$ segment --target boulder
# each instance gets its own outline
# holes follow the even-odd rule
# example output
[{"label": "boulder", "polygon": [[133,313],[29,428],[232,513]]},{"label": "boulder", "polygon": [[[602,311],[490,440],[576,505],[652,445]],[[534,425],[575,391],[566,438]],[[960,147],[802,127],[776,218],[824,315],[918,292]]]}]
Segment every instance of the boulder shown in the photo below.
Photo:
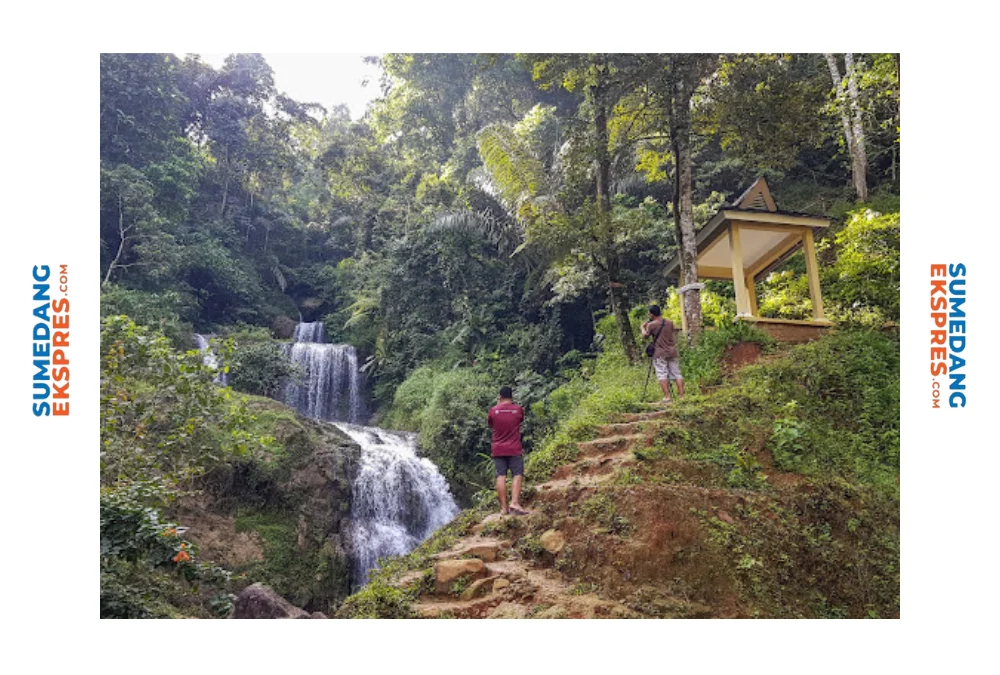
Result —
[{"label": "boulder", "polygon": [[492,591],[495,593],[503,590],[503,589],[511,586],[511,582],[507,579],[502,577],[494,580],[493,582]]},{"label": "boulder", "polygon": [[481,559],[468,559],[446,560],[438,562],[434,565],[435,589],[439,592],[447,592],[454,581],[463,576],[470,576],[476,579],[487,575],[486,565]]},{"label": "boulder", "polygon": [[461,593],[461,600],[471,600],[485,595],[491,592],[495,581],[497,577],[490,577],[477,580],[473,582]]},{"label": "boulder", "polygon": [[543,548],[550,553],[554,555],[558,554],[565,547],[565,538],[563,534],[557,530],[548,530],[541,535],[540,542]]},{"label": "boulder", "polygon": [[543,619],[562,619],[567,617],[566,609],[560,605],[555,605],[536,615],[536,618]]},{"label": "boulder", "polygon": [[528,618],[529,614],[527,607],[516,603],[508,602],[503,602],[493,609],[488,616],[488,618],[495,619],[523,619]]},{"label": "boulder", "polygon": [[261,619],[312,618],[309,613],[293,605],[276,593],[270,588],[260,583],[255,583],[243,590],[237,597],[234,604],[234,613],[232,618],[241,619]]},{"label": "boulder", "polygon": [[510,548],[510,541],[497,541],[483,540],[470,543],[459,543],[454,549],[437,554],[432,557],[438,560],[453,559],[467,557],[471,557],[478,558],[486,562],[494,562],[499,558],[501,548]]}]

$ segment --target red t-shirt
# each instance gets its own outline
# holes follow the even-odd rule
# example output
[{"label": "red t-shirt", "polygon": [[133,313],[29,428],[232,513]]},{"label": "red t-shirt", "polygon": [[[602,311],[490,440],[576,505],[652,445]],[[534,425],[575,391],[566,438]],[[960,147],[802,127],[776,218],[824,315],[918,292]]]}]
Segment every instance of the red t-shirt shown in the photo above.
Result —
[{"label": "red t-shirt", "polygon": [[492,457],[514,456],[523,454],[520,435],[520,425],[524,418],[524,410],[519,406],[512,403],[500,403],[490,409],[488,416],[488,424],[493,429],[492,444]]}]

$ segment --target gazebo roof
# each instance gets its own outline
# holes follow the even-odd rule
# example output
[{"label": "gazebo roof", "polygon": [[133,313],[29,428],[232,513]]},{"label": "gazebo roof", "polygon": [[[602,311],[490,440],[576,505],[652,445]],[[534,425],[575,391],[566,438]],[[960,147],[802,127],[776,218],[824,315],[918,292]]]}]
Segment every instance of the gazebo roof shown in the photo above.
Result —
[{"label": "gazebo roof", "polygon": [[[764,178],[760,177],[731,204],[723,206],[696,235],[698,256],[699,278],[716,279],[732,279],[732,256],[728,237],[724,235],[732,223],[739,222],[740,228],[743,269],[755,279],[771,270],[802,246],[802,232],[809,228],[814,229],[829,226],[830,218],[803,213],[778,210]],[[679,254],[669,262],[665,271],[666,276],[675,277],[679,274]]]}]

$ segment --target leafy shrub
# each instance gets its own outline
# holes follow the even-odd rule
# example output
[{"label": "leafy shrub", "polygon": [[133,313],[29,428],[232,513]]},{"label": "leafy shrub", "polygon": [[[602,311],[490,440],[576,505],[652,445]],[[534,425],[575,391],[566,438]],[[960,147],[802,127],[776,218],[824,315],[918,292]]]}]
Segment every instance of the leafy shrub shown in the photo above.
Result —
[{"label": "leafy shrub", "polygon": [[844,228],[836,234],[837,259],[828,294],[847,310],[863,307],[879,310],[886,319],[898,321],[900,308],[900,216],[899,212],[883,214],[867,209],[853,212]]},{"label": "leafy shrub", "polygon": [[188,593],[197,594],[200,586],[215,590],[215,595],[202,605],[217,615],[224,616],[232,610],[232,598],[226,587],[230,576],[228,570],[197,560],[197,546],[182,537],[183,528],[161,519],[159,510],[148,504],[163,498],[164,487],[151,483],[136,483],[115,488],[102,488],[100,504],[101,558],[101,618],[148,618],[166,613],[161,596],[163,590],[182,579]]},{"label": "leafy shrub", "polygon": [[230,392],[213,384],[216,372],[202,363],[201,355],[196,351],[176,352],[162,334],[136,324],[127,317],[117,316],[103,319],[101,337],[101,475],[103,484],[157,479],[169,484],[187,483],[227,457],[243,455],[262,443],[249,432],[250,418],[243,401],[234,400]]},{"label": "leafy shrub", "polygon": [[230,373],[229,384],[235,389],[242,392],[274,398],[278,395],[286,379],[300,374],[279,344],[269,340],[261,342],[237,343],[233,351],[233,365]]},{"label": "leafy shrub", "polygon": [[741,343],[754,343],[766,350],[772,349],[774,345],[773,339],[749,323],[741,321],[737,322],[722,323],[716,330],[705,330],[700,334],[696,343],[690,347],[682,341],[678,344],[682,373],[688,390],[693,391],[700,385],[713,385],[721,382],[722,372],[722,358],[726,348]]},{"label": "leafy shrub", "polygon": [[175,291],[155,293],[125,288],[114,284],[102,288],[101,299],[101,317],[127,315],[136,323],[161,332],[169,338],[175,348],[184,348],[190,343],[192,331],[190,320],[197,312],[197,305],[193,299]]},{"label": "leafy shrub", "polygon": [[381,618],[412,618],[414,614],[412,606],[414,598],[412,592],[393,586],[377,574],[368,584],[357,593],[347,598],[336,614],[338,618],[374,619]]}]

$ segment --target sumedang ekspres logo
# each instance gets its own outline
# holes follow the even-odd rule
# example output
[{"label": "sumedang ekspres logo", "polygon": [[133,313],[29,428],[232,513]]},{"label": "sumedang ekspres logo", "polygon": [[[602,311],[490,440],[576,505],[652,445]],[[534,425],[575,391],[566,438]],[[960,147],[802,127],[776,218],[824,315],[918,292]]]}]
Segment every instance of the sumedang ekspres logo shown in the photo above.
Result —
[{"label": "sumedang ekspres logo", "polygon": [[35,416],[67,416],[70,412],[70,360],[68,355],[70,343],[70,308],[68,278],[68,265],[63,264],[55,271],[48,265],[35,265],[32,270],[33,286],[33,309],[32,352],[33,366],[32,389],[32,409]]},{"label": "sumedang ekspres logo", "polygon": [[941,408],[943,400],[947,399],[950,408],[965,407],[967,402],[966,377],[966,361],[962,355],[966,347],[966,279],[967,269],[964,264],[931,264],[930,269],[930,316],[933,324],[930,333],[930,371],[932,378],[931,408]]}]

